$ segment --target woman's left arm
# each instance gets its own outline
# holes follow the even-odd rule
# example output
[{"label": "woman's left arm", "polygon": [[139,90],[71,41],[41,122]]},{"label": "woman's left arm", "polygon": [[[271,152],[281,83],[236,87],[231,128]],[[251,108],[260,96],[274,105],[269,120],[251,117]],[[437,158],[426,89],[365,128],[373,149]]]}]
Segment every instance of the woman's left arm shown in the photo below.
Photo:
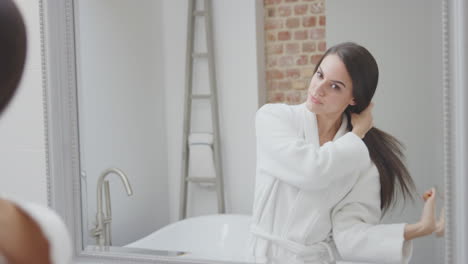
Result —
[{"label": "woman's left arm", "polygon": [[408,224],[403,223],[397,224],[379,224],[381,216],[380,201],[380,186],[379,175],[376,167],[372,165],[364,174],[362,174],[355,185],[342,201],[336,205],[332,212],[333,236],[338,251],[342,258],[347,261],[365,262],[387,264],[397,264],[408,263],[412,254],[412,242],[404,238],[406,225]]}]

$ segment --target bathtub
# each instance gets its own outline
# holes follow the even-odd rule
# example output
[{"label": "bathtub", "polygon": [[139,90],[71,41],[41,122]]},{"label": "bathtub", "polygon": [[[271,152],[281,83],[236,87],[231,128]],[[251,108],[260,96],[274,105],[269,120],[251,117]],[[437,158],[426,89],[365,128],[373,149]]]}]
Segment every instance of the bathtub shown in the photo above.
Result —
[{"label": "bathtub", "polygon": [[125,246],[128,248],[133,248],[153,250],[161,250],[179,252],[183,253],[176,257],[182,258],[209,259],[242,262],[253,262],[255,261],[246,255],[246,248],[249,237],[249,228],[251,216],[246,215],[224,214],[212,215],[194,217],[173,223],[158,230],[145,237]]}]

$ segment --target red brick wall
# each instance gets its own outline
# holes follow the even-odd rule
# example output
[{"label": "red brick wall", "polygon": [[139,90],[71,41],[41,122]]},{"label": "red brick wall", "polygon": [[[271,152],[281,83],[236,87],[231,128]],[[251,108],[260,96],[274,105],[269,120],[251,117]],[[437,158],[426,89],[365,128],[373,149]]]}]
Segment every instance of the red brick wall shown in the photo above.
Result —
[{"label": "red brick wall", "polygon": [[325,26],[326,22],[325,13],[325,0],[264,0],[265,16],[265,44],[267,99],[268,102],[282,102],[290,104],[297,104],[305,101],[308,84],[312,76],[315,65],[326,49],[325,36]]}]

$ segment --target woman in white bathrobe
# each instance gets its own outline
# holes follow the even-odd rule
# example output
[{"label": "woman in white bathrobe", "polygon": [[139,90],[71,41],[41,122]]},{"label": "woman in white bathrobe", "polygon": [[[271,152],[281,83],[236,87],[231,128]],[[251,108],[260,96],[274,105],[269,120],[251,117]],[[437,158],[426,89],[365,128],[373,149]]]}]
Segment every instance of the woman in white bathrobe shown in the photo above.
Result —
[{"label": "woman in white bathrobe", "polygon": [[427,191],[428,198],[425,204],[420,221],[414,224],[379,224],[383,211],[389,208],[395,200],[394,194],[397,188],[406,199],[414,188],[414,184],[402,161],[401,146],[395,138],[373,127],[371,100],[377,87],[378,68],[374,58],[365,48],[354,43],[342,43],[329,49],[318,63],[308,89],[307,101],[301,105],[267,104],[257,111],[256,119],[257,155],[256,185],[251,229],[252,237],[249,246],[249,252],[258,262],[277,263],[335,263],[338,259],[361,263],[408,263],[412,253],[411,239],[436,232],[435,207],[435,189]]}]

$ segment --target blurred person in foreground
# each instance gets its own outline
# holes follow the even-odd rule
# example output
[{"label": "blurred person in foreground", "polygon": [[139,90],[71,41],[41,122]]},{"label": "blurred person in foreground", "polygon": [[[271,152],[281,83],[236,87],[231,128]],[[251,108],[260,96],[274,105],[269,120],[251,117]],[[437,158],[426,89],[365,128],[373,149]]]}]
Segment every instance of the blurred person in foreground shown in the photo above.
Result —
[{"label": "blurred person in foreground", "polygon": [[[0,198],[0,264],[21,264],[31,263],[40,264],[66,264],[71,262],[71,242],[69,234],[61,218],[52,210],[39,204],[13,199]],[[0,115],[4,112],[15,93],[21,80],[26,59],[27,43],[26,29],[22,16],[13,0],[0,0]]]}]

